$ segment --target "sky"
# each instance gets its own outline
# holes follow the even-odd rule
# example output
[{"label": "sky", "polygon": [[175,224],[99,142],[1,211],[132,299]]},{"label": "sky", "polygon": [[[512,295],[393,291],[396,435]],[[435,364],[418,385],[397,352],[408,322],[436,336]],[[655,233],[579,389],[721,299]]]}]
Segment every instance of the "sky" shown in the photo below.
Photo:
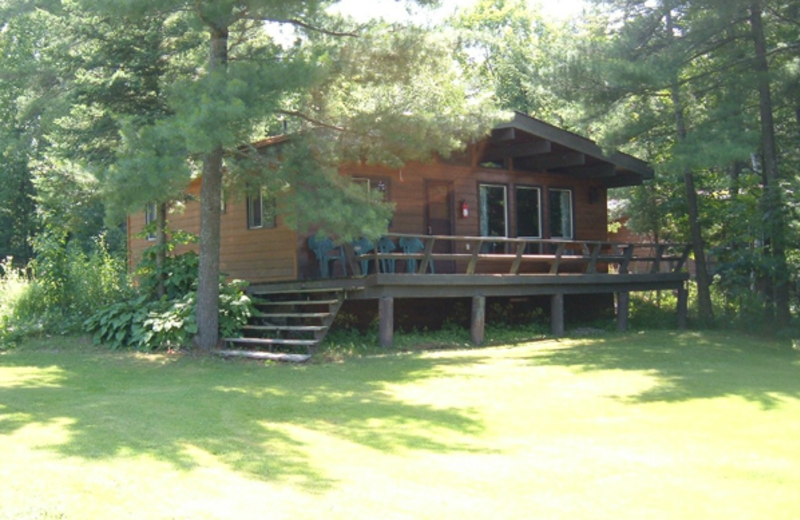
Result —
[{"label": "sky", "polygon": [[[409,3],[395,0],[341,0],[338,8],[360,21],[365,21],[369,19],[383,17],[388,20],[393,21],[409,19],[406,9]],[[544,14],[555,18],[564,19],[579,15],[584,4],[584,0],[527,0],[532,3],[539,3]],[[441,7],[435,10],[425,9],[419,9],[423,14],[417,16],[423,20],[427,19],[434,20],[440,20],[452,14],[456,9],[470,6],[477,0],[441,0]]]}]

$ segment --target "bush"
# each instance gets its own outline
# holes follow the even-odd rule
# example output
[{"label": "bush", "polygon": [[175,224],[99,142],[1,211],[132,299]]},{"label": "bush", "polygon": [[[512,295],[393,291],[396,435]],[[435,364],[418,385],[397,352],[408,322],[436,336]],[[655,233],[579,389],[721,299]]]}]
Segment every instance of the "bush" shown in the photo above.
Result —
[{"label": "bush", "polygon": [[20,338],[22,331],[16,316],[19,302],[30,289],[30,281],[22,269],[14,267],[13,259],[9,257],[0,262],[0,348],[13,344]]},{"label": "bush", "polygon": [[[148,351],[165,348],[176,349],[187,347],[198,330],[195,315],[197,294],[195,289],[176,296],[173,290],[159,300],[151,300],[151,292],[147,286],[138,297],[110,305],[97,312],[83,323],[84,330],[92,334],[96,344],[104,344],[114,349],[131,348]],[[220,282],[220,309],[219,324],[220,334],[224,337],[236,336],[255,310],[252,300],[245,294],[246,282],[236,280],[229,283]],[[196,265],[194,252],[173,258],[165,264],[165,268],[173,270],[178,280],[189,280],[192,270],[196,281]]]},{"label": "bush", "polygon": [[80,330],[82,322],[100,307],[129,297],[132,293],[124,259],[111,254],[102,236],[95,239],[89,251],[85,252],[75,243],[68,243],[64,235],[53,232],[45,232],[36,239],[34,246],[37,257],[24,268],[14,267],[10,258],[0,263],[0,344],[7,345],[13,344],[25,337],[39,333],[64,333]]}]

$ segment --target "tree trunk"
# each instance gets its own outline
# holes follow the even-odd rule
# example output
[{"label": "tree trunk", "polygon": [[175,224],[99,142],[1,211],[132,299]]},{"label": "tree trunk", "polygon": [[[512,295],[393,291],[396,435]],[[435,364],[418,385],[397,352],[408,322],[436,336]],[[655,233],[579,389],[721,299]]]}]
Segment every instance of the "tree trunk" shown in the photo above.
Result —
[{"label": "tree trunk", "polygon": [[156,237],[156,251],[157,281],[157,296],[160,300],[165,294],[165,279],[164,266],[167,254],[166,241],[166,229],[167,207],[167,203],[160,203],[157,207],[157,217],[156,224],[157,228]]},{"label": "tree trunk", "polygon": [[[699,220],[698,198],[694,180],[694,173],[687,168],[683,173],[692,247],[695,259],[697,290],[698,288],[698,313],[701,323],[707,325],[712,323],[714,318],[710,294],[711,279],[709,275],[706,261],[702,231]],[[673,103],[677,138],[680,142],[686,139],[687,134],[684,116],[684,110],[680,95],[677,79],[670,89]],[[673,26],[671,14],[666,12],[667,33],[671,38],[673,34]]]},{"label": "tree trunk", "polygon": [[[220,263],[220,223],[221,215],[220,206],[222,183],[223,149],[221,145],[217,145],[211,152],[204,157],[202,179],[199,260],[196,316],[198,331],[195,342],[200,349],[209,350],[215,347],[219,340],[219,285]],[[209,75],[226,74],[228,57],[228,27],[219,28],[212,26],[210,40]]]},{"label": "tree trunk", "polygon": [[776,315],[776,325],[781,328],[788,326],[790,320],[788,270],[785,253],[785,218],[779,182],[778,160],[774,126],[768,63],[766,56],[766,38],[764,32],[760,0],[753,0],[750,5],[750,20],[755,51],[755,61],[759,98],[764,178],[764,190],[762,204],[766,226],[766,235],[765,240],[768,256],[773,266],[772,281]]}]

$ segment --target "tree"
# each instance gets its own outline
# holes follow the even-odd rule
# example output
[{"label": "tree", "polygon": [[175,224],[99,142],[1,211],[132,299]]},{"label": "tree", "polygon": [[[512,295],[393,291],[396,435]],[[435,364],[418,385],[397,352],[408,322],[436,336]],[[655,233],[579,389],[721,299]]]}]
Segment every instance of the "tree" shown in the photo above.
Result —
[{"label": "tree", "polygon": [[[118,2],[85,0],[84,7],[131,17],[157,13],[171,20],[178,20],[205,36],[207,52],[205,62],[193,61],[197,71],[193,76],[175,78],[167,94],[171,114],[152,124],[135,120],[129,122],[125,157],[110,171],[124,183],[143,175],[157,180],[167,174],[179,184],[183,172],[195,171],[202,177],[200,252],[197,315],[199,331],[195,343],[206,350],[218,342],[219,247],[220,197],[225,169],[233,183],[265,182],[268,189],[285,193],[288,199],[300,200],[321,188],[327,196],[315,198],[314,208],[326,206],[328,215],[365,217],[345,219],[349,225],[339,230],[343,238],[360,231],[375,235],[389,220],[386,206],[356,204],[353,190],[345,186],[332,164],[334,160],[361,160],[394,164],[437,151],[445,155],[463,139],[475,134],[492,113],[469,105],[449,63],[443,57],[444,43],[400,26],[375,26],[359,28],[324,11],[334,1],[211,1],[127,2],[121,8]],[[298,132],[278,162],[272,155],[260,156],[247,146],[281,117],[292,121]],[[266,29],[284,28],[295,41],[281,43]],[[432,4],[430,0],[417,0],[418,5]],[[432,71],[432,63],[443,68]]]}]

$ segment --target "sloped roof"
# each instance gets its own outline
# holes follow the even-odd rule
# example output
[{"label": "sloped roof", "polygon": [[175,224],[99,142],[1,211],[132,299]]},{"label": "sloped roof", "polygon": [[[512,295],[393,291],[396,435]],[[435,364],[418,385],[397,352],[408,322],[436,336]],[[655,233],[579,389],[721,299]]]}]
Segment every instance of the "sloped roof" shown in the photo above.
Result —
[{"label": "sloped roof", "polygon": [[479,162],[512,159],[515,169],[567,175],[572,177],[586,179],[599,179],[607,187],[611,188],[641,184],[644,180],[653,178],[654,172],[646,162],[630,155],[619,152],[608,155],[592,140],[549,124],[520,112],[515,112],[511,121],[497,125],[492,131],[491,136],[480,151]]}]

